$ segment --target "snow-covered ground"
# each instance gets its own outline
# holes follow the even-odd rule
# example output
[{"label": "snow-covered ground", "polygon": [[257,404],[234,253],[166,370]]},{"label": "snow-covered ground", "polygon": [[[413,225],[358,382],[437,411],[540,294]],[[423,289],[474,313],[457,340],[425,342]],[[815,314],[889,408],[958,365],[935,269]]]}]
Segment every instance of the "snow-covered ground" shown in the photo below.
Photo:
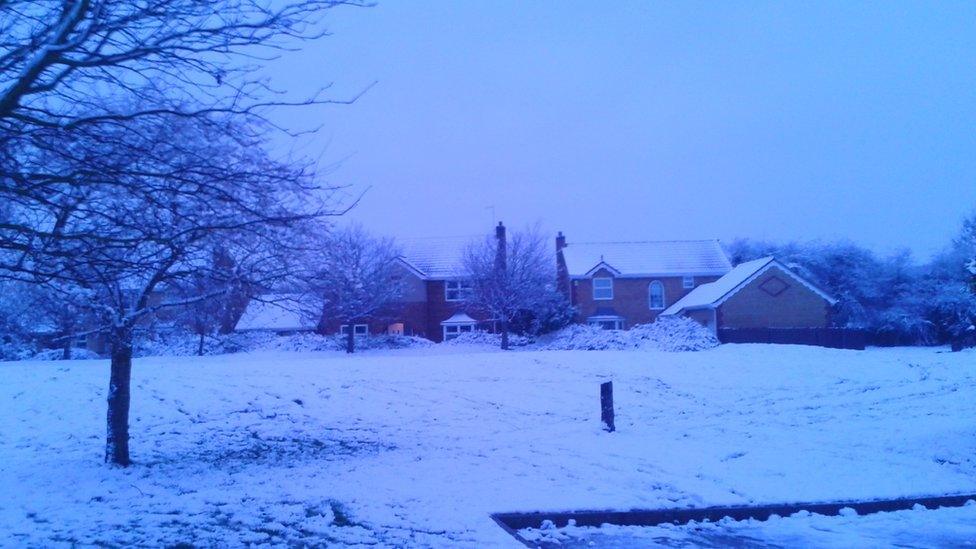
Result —
[{"label": "snow-covered ground", "polygon": [[[497,351],[461,346],[372,351],[350,357],[337,353],[258,353],[221,356],[137,359],[133,375],[132,436],[134,467],[120,471],[101,464],[107,361],[1,363],[0,375],[0,546],[93,544],[128,545],[282,543],[335,543],[413,546],[516,546],[514,540],[488,518],[491,512],[650,508],[929,495],[976,491],[976,352],[949,353],[939,349],[872,349],[861,352],[795,346],[727,345],[701,352],[609,351]],[[604,433],[599,424],[599,382],[614,380],[618,433]],[[908,525],[925,512],[903,512]]]}]

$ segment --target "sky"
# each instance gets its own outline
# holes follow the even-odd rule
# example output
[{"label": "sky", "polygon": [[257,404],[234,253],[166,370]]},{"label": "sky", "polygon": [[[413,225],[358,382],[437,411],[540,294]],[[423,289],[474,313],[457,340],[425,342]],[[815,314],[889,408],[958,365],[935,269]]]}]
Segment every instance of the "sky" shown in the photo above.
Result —
[{"label": "sky", "polygon": [[291,129],[322,128],[290,145],[290,149],[336,165],[325,181],[346,187],[349,198],[366,192],[347,217],[380,234],[403,237],[485,234],[499,220],[514,228],[537,224],[547,231],[563,230],[570,242],[750,237],[777,241],[847,239],[886,254],[906,247],[923,260],[946,245],[976,203],[976,2],[949,2],[721,2],[422,1],[382,0],[374,8],[338,8],[329,15],[330,36],[272,63],[267,70],[276,86],[298,96],[330,84],[329,96],[342,100],[369,88],[354,104],[276,110],[274,120]]}]

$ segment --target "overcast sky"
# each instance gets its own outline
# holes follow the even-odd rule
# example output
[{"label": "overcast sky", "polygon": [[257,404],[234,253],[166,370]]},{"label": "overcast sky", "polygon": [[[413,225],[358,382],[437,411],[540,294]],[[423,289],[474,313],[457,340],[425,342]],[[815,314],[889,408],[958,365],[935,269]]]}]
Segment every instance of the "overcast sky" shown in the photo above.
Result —
[{"label": "overcast sky", "polygon": [[849,239],[884,252],[907,246],[924,260],[956,233],[961,218],[976,206],[976,2],[780,3],[429,1],[382,0],[370,9],[344,8],[332,12],[331,36],[277,62],[271,69],[276,84],[298,95],[333,81],[332,96],[349,97],[375,80],[377,84],[354,105],[275,113],[281,123],[293,128],[322,124],[319,135],[302,140],[302,152],[342,163],[329,181],[369,190],[351,216],[377,232],[410,237],[484,233],[496,218],[516,227],[538,222],[547,230],[564,230],[571,241],[753,237],[768,239]]}]

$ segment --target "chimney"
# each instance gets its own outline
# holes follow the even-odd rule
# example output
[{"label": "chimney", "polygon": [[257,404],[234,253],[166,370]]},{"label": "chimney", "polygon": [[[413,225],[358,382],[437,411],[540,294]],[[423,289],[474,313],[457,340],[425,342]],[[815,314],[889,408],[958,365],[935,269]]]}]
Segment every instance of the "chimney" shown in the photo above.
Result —
[{"label": "chimney", "polygon": [[567,246],[566,239],[562,232],[559,231],[555,240],[556,244],[556,261],[557,289],[572,305],[573,298],[569,274],[563,251]]},{"label": "chimney", "polygon": [[496,228],[497,252],[496,250],[495,266],[496,270],[503,272],[507,270],[507,248],[506,229],[502,222],[499,222]]}]

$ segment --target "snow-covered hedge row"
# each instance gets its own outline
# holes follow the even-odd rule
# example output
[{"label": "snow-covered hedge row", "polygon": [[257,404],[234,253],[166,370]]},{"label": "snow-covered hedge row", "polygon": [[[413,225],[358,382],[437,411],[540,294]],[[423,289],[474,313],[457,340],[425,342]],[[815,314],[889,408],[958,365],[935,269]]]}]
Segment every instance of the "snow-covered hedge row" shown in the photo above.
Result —
[{"label": "snow-covered hedge row", "polygon": [[587,325],[572,325],[556,333],[553,338],[544,348],[550,350],[612,350],[645,349],[667,351],[698,351],[715,347],[720,343],[709,330],[693,320],[683,317],[664,317],[651,324],[639,325],[627,331],[607,330]]},{"label": "snow-covered hedge row", "polygon": [[[475,331],[473,332],[463,333],[451,340],[444,343],[447,345],[465,345],[501,347],[501,335],[490,333],[483,331]],[[531,344],[535,341],[529,337],[513,334],[509,334],[509,343],[510,347],[523,347]]]},{"label": "snow-covered hedge row", "polygon": [[[708,330],[690,319],[669,317],[648,325],[640,325],[626,331],[611,331],[585,325],[571,325],[539,341],[529,337],[510,334],[509,343],[512,348],[518,347],[551,350],[611,350],[644,349],[671,351],[696,351],[714,347],[719,343]],[[344,351],[346,343],[344,336],[325,336],[309,333],[281,336],[271,332],[249,332],[205,337],[203,355],[214,355],[261,351]],[[134,356],[194,356],[198,353],[199,336],[184,332],[174,332],[137,340]],[[391,349],[432,346],[433,342],[419,337],[376,335],[356,339],[356,350]],[[444,344],[452,346],[475,346],[500,348],[501,335],[480,331],[463,334]],[[27,359],[56,360],[62,357],[61,349],[48,349],[35,354],[25,349],[22,355],[11,355],[7,360]],[[98,358],[94,353],[81,349],[73,349],[72,359]]]},{"label": "snow-covered hedge row", "polygon": [[[301,333],[281,336],[271,332],[248,332],[206,337],[204,343],[204,355],[211,355],[261,351],[344,351],[346,342],[344,337],[335,335],[325,336],[312,333]],[[175,333],[140,342],[136,350],[136,356],[190,356],[198,354],[199,336],[183,333]],[[416,337],[385,335],[375,335],[369,337],[356,339],[356,350],[383,349],[392,349],[433,345],[429,340]]]},{"label": "snow-covered hedge row", "polygon": [[[41,350],[30,356],[25,356],[17,360],[24,360],[28,359],[35,360],[58,360],[62,359],[64,353],[63,349],[57,348]],[[71,349],[71,360],[84,360],[97,359],[101,358],[98,354],[86,349],[78,348]]]}]

